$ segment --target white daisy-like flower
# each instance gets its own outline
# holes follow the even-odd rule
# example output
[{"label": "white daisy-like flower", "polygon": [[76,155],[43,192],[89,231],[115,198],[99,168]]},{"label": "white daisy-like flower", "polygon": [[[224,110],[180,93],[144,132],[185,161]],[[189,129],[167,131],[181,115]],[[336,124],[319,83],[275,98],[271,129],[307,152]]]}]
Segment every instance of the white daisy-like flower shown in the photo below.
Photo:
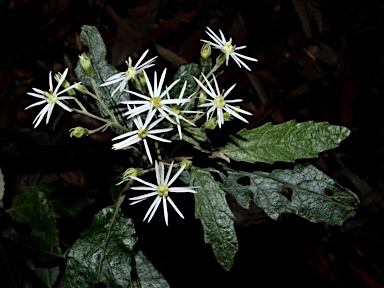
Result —
[{"label": "white daisy-like flower", "polygon": [[183,117],[174,112],[169,105],[180,105],[188,102],[191,100],[182,98],[174,99],[163,99],[166,94],[181,80],[179,79],[175,80],[172,84],[163,91],[162,92],[162,88],[166,74],[166,68],[165,68],[160,78],[159,84],[157,81],[157,74],[155,70],[154,77],[154,84],[153,89],[151,84],[145,71],[143,71],[146,81],[150,97],[133,91],[127,90],[126,91],[133,94],[144,100],[129,100],[120,102],[123,104],[127,104],[140,105],[134,109],[130,109],[122,115],[128,115],[128,118],[130,118],[147,111],[153,110],[158,111],[161,116],[166,119],[173,124],[176,125],[178,124],[170,117],[170,115],[184,120],[192,125],[195,125]]},{"label": "white daisy-like flower", "polygon": [[163,203],[164,217],[166,225],[168,226],[168,213],[167,202],[171,204],[171,205],[179,215],[180,217],[184,219],[183,215],[172,200],[169,195],[169,193],[198,193],[192,189],[197,187],[171,187],[171,186],[185,168],[184,164],[170,180],[170,177],[173,165],[173,161],[171,164],[166,175],[165,174],[164,164],[161,161],[159,165],[157,161],[155,161],[155,168],[157,184],[153,184],[143,180],[137,177],[132,177],[133,179],[146,185],[141,187],[131,187],[132,190],[152,191],[148,193],[140,196],[129,198],[129,200],[135,200],[130,205],[136,204],[151,197],[156,196],[156,197],[152,204],[149,208],[143,220],[144,221],[148,218],[149,223],[156,211],[161,202]]},{"label": "white daisy-like flower", "polygon": [[112,92],[111,96],[112,98],[117,91],[122,92],[127,86],[128,81],[146,69],[155,65],[154,62],[157,57],[157,56],[154,57],[147,61],[142,64],[141,63],[147,54],[149,50],[146,50],[141,57],[140,57],[135,66],[132,66],[132,60],[130,56],[125,62],[128,67],[127,71],[123,72],[120,72],[108,78],[105,83],[101,84],[100,87],[106,86],[119,82],[121,82],[116,89]]},{"label": "white daisy-like flower", "polygon": [[211,85],[206,76],[202,74],[208,87],[207,87],[201,82],[197,78],[193,77],[198,84],[207,94],[214,99],[208,99],[210,98],[204,99],[209,102],[202,104],[197,107],[210,107],[207,112],[207,120],[211,119],[214,112],[216,110],[218,124],[220,128],[224,123],[224,119],[223,110],[233,116],[237,118],[246,123],[248,123],[248,121],[237,113],[242,113],[248,115],[253,115],[249,112],[244,110],[228,104],[229,103],[235,103],[243,101],[240,99],[229,100],[225,100],[225,99],[235,86],[236,84],[232,85],[228,90],[221,93],[219,89],[218,84],[214,75],[212,76],[215,84],[215,90]]},{"label": "white daisy-like flower", "polygon": [[224,36],[224,35],[220,29],[219,30],[221,38],[217,35],[208,27],[206,32],[211,38],[214,42],[209,41],[205,40],[200,40],[206,43],[211,43],[214,49],[215,48],[220,50],[225,54],[226,60],[226,64],[228,67],[228,63],[229,57],[233,57],[232,58],[238,65],[241,69],[241,65],[243,65],[247,70],[251,71],[251,69],[239,58],[242,58],[251,61],[258,61],[257,59],[250,57],[246,56],[234,51],[240,50],[246,48],[246,46],[242,46],[236,47],[237,46],[232,44],[232,38],[231,38],[227,41]]},{"label": "white daisy-like flower", "polygon": [[160,118],[151,123],[152,120],[156,112],[155,110],[150,110],[147,115],[144,124],[140,116],[134,117],[133,121],[137,128],[137,130],[131,131],[118,136],[111,140],[118,140],[129,137],[128,138],[118,143],[113,144],[112,148],[116,150],[125,148],[141,141],[143,141],[148,159],[152,164],[152,159],[148,145],[146,137],[163,142],[167,142],[169,143],[173,141],[155,136],[154,134],[157,134],[171,131],[174,128],[153,129],[157,124],[163,120],[163,118]]},{"label": "white daisy-like flower", "polygon": [[37,98],[44,99],[37,102],[25,108],[26,109],[43,104],[46,104],[36,117],[33,122],[35,129],[40,123],[46,114],[46,124],[48,124],[51,115],[55,104],[59,105],[60,107],[69,112],[72,112],[72,109],[65,104],[63,100],[75,99],[74,97],[66,95],[67,96],[58,96],[72,89],[81,83],[78,83],[70,86],[59,92],[58,91],[60,87],[64,81],[66,76],[68,72],[68,67],[61,76],[55,89],[53,89],[52,76],[52,72],[49,73],[49,88],[48,92],[41,90],[37,88],[31,88],[37,93],[29,92],[27,94]]}]

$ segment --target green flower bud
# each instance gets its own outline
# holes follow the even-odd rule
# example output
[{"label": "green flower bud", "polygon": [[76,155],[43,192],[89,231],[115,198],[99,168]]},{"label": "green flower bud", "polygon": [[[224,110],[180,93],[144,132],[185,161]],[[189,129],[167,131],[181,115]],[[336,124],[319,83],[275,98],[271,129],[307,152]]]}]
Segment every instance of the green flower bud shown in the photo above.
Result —
[{"label": "green flower bud", "polygon": [[226,112],[224,112],[223,115],[224,121],[230,121],[232,119],[232,115],[230,113]]},{"label": "green flower bud", "polygon": [[77,89],[76,90],[83,94],[87,94],[88,93],[88,89],[84,86],[81,84],[79,84],[73,88]]},{"label": "green flower bud", "polygon": [[203,124],[203,128],[210,130],[214,130],[216,128],[217,124],[217,119],[215,118],[211,118],[213,119],[210,119]]},{"label": "green flower bud", "polygon": [[200,90],[199,97],[198,106],[204,104],[206,102],[207,96],[205,91],[204,90]]},{"label": "green flower bud", "polygon": [[87,55],[84,53],[79,56],[79,60],[80,64],[83,69],[85,74],[89,77],[92,77],[93,75],[93,71],[91,62]]},{"label": "green flower bud", "polygon": [[127,181],[131,179],[132,176],[135,177],[141,176],[143,170],[140,168],[129,168],[123,173],[122,178],[123,181]]},{"label": "green flower bud", "polygon": [[204,43],[202,47],[200,52],[201,56],[204,59],[208,59],[206,58],[210,57],[211,53],[211,46],[209,42],[205,43]]},{"label": "green flower bud", "polygon": [[219,66],[225,63],[226,61],[226,53],[221,53],[216,59],[216,65],[220,65]]},{"label": "green flower bud", "polygon": [[72,133],[70,133],[70,137],[73,137],[80,138],[84,136],[88,136],[89,134],[89,130],[85,128],[78,126],[79,127],[72,128],[68,131]]},{"label": "green flower bud", "polygon": [[185,159],[180,162],[180,167],[184,166],[185,165],[184,171],[185,170],[189,170],[192,166],[193,162],[187,159]]},{"label": "green flower bud", "polygon": [[[55,74],[54,78],[58,83],[62,77],[62,74],[59,72]],[[62,85],[62,87],[66,88],[70,87],[70,83],[65,79],[64,80],[61,85]],[[72,89],[68,90],[67,92],[69,96],[75,96],[76,92]]]}]

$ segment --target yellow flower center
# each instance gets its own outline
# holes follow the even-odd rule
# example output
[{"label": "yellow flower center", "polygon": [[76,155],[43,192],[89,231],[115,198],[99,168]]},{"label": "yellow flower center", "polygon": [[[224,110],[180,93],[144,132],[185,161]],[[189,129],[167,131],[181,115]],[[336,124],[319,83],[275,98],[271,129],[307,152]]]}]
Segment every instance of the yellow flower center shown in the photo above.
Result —
[{"label": "yellow flower center", "polygon": [[221,108],[225,106],[226,105],[226,101],[224,100],[222,96],[218,95],[214,100],[214,104],[219,108]]},{"label": "yellow flower center", "polygon": [[158,97],[153,97],[151,100],[152,104],[153,102],[153,106],[155,109],[159,109],[157,108],[161,107],[161,99],[158,95]]},{"label": "yellow flower center", "polygon": [[158,195],[162,197],[167,197],[168,195],[168,193],[169,189],[167,185],[161,184],[157,187],[157,189]]},{"label": "yellow flower center", "polygon": [[235,50],[235,46],[233,46],[231,42],[227,42],[222,48],[222,50],[221,48],[222,52],[227,53],[225,54],[230,54],[234,52]]},{"label": "yellow flower center", "polygon": [[46,100],[49,104],[56,104],[58,98],[56,94],[55,95],[51,89],[49,89],[49,92],[44,92],[44,95],[47,97]]},{"label": "yellow flower center", "polygon": [[178,115],[180,115],[180,111],[181,112],[179,108],[179,106],[175,105],[174,104],[171,108],[174,113]]},{"label": "yellow flower center", "polygon": [[135,69],[131,67],[129,67],[126,72],[126,74],[127,78],[128,78],[130,79],[135,77],[137,73]]},{"label": "yellow flower center", "polygon": [[144,138],[148,135],[148,130],[147,129],[143,129],[138,131],[138,136],[143,139]]}]

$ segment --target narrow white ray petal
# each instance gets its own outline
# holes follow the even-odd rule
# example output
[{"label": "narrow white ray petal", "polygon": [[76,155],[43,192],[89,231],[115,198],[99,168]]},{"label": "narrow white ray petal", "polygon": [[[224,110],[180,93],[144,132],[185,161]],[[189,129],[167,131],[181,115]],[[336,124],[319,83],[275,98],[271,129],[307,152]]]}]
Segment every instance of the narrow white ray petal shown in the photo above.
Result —
[{"label": "narrow white ray petal", "polygon": [[50,71],[49,76],[49,88],[52,92],[53,90],[52,75],[52,71]]},{"label": "narrow white ray petal", "polygon": [[164,164],[163,162],[160,162],[160,178],[161,182],[159,183],[164,184],[165,171]]},{"label": "narrow white ray petal", "polygon": [[219,89],[217,81],[215,76],[213,74],[213,78],[216,90],[217,95],[221,95],[220,89]]},{"label": "narrow white ray petal", "polygon": [[171,179],[168,183],[168,186],[171,186],[173,183],[182,172],[184,169],[186,165],[183,165]]},{"label": "narrow white ray petal", "polygon": [[154,215],[161,201],[161,198],[163,197],[160,197],[158,196],[157,200],[158,199],[154,207],[153,208],[152,212],[148,220],[148,224],[150,222]]},{"label": "narrow white ray petal", "polygon": [[[82,83],[80,82],[78,83],[76,83],[68,87],[61,91],[56,94],[58,96],[68,91],[69,90],[73,89]],[[73,97],[72,98],[73,100]]]},{"label": "narrow white ray petal", "polygon": [[225,100],[227,104],[228,103],[238,103],[244,101],[241,99],[234,99],[232,100]]},{"label": "narrow white ray petal", "polygon": [[136,181],[140,182],[146,185],[155,189],[157,189],[157,186],[140,178],[133,176],[130,177]]},{"label": "narrow white ray petal", "polygon": [[124,138],[129,137],[138,133],[138,130],[134,130],[136,131],[131,131],[117,136],[113,138],[112,137],[112,141],[117,140]]},{"label": "narrow white ray petal", "polygon": [[72,112],[72,109],[70,108],[62,102],[58,100],[56,103],[58,105],[65,110],[69,112]]},{"label": "narrow white ray petal", "polygon": [[157,92],[158,90],[157,74],[156,70],[154,73],[154,77],[153,92],[153,96],[151,93],[151,97],[153,98],[159,96]]},{"label": "narrow white ray petal", "polygon": [[174,162],[175,161],[172,161],[170,167],[169,166],[168,171],[166,177],[164,181],[164,183],[166,183],[168,187],[168,180],[169,180],[172,169]]},{"label": "narrow white ray petal", "polygon": [[25,110],[26,110],[32,107],[37,106],[42,104],[47,103],[46,100],[42,100],[37,102],[33,104],[32,104],[25,108]]},{"label": "narrow white ray petal", "polygon": [[[225,44],[226,44],[227,41],[226,40],[222,31],[219,29],[219,32],[221,36],[222,43]],[[231,40],[233,39],[229,38],[231,39],[227,42],[233,42]]]},{"label": "narrow white ray petal", "polygon": [[49,120],[51,116],[54,106],[55,105],[50,103],[46,106],[48,106],[46,120],[46,124],[50,123],[49,122]]},{"label": "narrow white ray petal", "polygon": [[146,191],[153,191],[157,189],[152,187],[147,187],[142,186],[138,187],[130,187],[131,190],[135,190]]},{"label": "narrow white ray petal", "polygon": [[225,44],[225,41],[222,41],[222,39],[220,39],[218,35],[214,33],[214,32],[211,28],[207,27],[207,29],[208,29],[210,33],[209,34],[206,30],[206,33],[214,40],[219,44],[223,44],[221,45]]},{"label": "narrow white ray petal", "polygon": [[251,61],[259,62],[257,61],[259,60],[248,56],[246,56],[236,52],[234,52],[232,53],[238,57]]},{"label": "narrow white ray petal", "polygon": [[146,80],[147,87],[150,95],[153,97],[154,94],[153,93],[152,86],[145,71],[143,71],[144,76]]},{"label": "narrow white ray petal", "polygon": [[186,89],[187,83],[187,81],[185,81],[183,86],[181,90],[179,95],[179,99],[183,99],[182,98]]},{"label": "narrow white ray petal", "polygon": [[39,113],[36,117],[32,123],[33,124],[35,124],[34,128],[36,128],[41,122],[47,112],[49,108],[48,103]]},{"label": "narrow white ray petal", "polygon": [[[215,90],[214,90],[206,76],[203,74],[202,74],[210,91],[211,91],[213,92],[211,93],[215,95],[214,98],[218,95],[220,95],[220,91],[219,93],[215,93]],[[215,82],[216,80],[216,79],[214,75],[212,75],[212,76],[214,80]]]},{"label": "narrow white ray petal", "polygon": [[165,99],[160,101],[162,102],[160,103],[168,105],[170,104],[174,104],[178,105],[187,103],[191,100],[189,99]]},{"label": "narrow white ray petal", "polygon": [[161,142],[171,143],[172,141],[167,139],[161,138],[151,134],[148,134],[147,137]]},{"label": "narrow white ray petal", "polygon": [[251,70],[240,58],[235,55],[231,55],[232,57],[239,66],[240,68],[242,64],[248,71],[252,71]]},{"label": "narrow white ray petal", "polygon": [[179,215],[180,217],[184,219],[184,216],[183,215],[177,207],[170,197],[169,195],[167,198],[167,200],[172,206]]},{"label": "narrow white ray petal", "polygon": [[215,91],[209,91],[202,82],[201,82],[195,77],[193,77],[195,80],[204,91],[213,98],[217,97],[216,96],[214,92]]},{"label": "narrow white ray petal", "polygon": [[153,163],[152,160],[152,159],[148,145],[147,141],[145,140],[147,139],[143,139],[144,144],[147,155],[148,158],[151,164]]},{"label": "narrow white ray petal", "polygon": [[248,46],[237,46],[236,48],[235,46],[235,51],[238,50],[240,50],[245,48]]},{"label": "narrow white ray petal", "polygon": [[157,57],[156,55],[155,57],[154,57],[140,65],[136,65],[136,69],[137,73],[139,73],[145,69],[146,69],[155,65],[154,63],[153,65],[153,63]]},{"label": "narrow white ray petal", "polygon": [[60,100],[74,100],[74,97],[70,96],[61,96],[56,99]]},{"label": "narrow white ray petal", "polygon": [[220,129],[222,127],[220,126],[224,124],[224,119],[222,109],[223,108],[219,108],[218,106],[217,111],[217,120],[218,118],[217,122],[219,126]]},{"label": "narrow white ray petal", "polygon": [[33,88],[31,89],[38,93],[44,95],[44,91],[37,88]]},{"label": "narrow white ray petal", "polygon": [[169,190],[169,192],[176,193],[198,193],[190,187],[170,187]]},{"label": "narrow white ray petal", "polygon": [[[130,110],[122,114],[125,116],[129,115],[128,118],[129,119],[138,115],[146,111],[149,111],[151,109],[151,105],[145,104]],[[136,126],[138,127],[137,124]],[[141,124],[140,127],[142,126]]]},{"label": "narrow white ray petal", "polygon": [[[180,80],[181,79],[179,79],[175,80],[173,83],[172,82],[170,86],[160,94],[160,98],[164,97],[164,95],[168,92],[166,91],[170,91]],[[161,92],[160,90],[159,92]]]},{"label": "narrow white ray petal", "polygon": [[228,108],[232,109],[238,112],[248,115],[253,115],[253,114],[245,110],[238,108],[234,106],[229,105],[225,105],[229,107]]},{"label": "narrow white ray petal", "polygon": [[[152,127],[154,127],[154,125],[150,125],[148,124],[150,124],[150,122],[153,118],[156,112],[156,110],[149,110],[148,114],[147,114],[145,122],[142,126],[142,128],[146,128],[147,126],[149,131]],[[156,123],[155,125],[161,121],[155,122],[158,120],[160,119],[158,119],[151,124]],[[148,126],[148,125],[150,126],[148,128]]]},{"label": "narrow white ray petal", "polygon": [[229,88],[227,89],[223,95],[223,99],[224,98],[233,90],[236,85],[236,83],[234,84]]},{"label": "narrow white ray petal", "polygon": [[123,78],[119,77],[119,78],[111,80],[107,82],[103,83],[100,85],[98,86],[101,87],[107,86],[121,81],[125,78]]},{"label": "narrow white ray petal", "polygon": [[163,71],[163,72],[160,79],[159,84],[157,88],[158,88],[156,92],[156,95],[160,96],[162,86],[163,86],[164,81],[166,74],[167,69],[166,67]]},{"label": "narrow white ray petal", "polygon": [[150,129],[149,134],[156,134],[168,132],[174,129],[172,128],[160,128],[162,129],[157,129],[151,130]]},{"label": "narrow white ray petal", "polygon": [[207,112],[207,118],[208,120],[211,119],[212,114],[211,116],[212,112],[213,113],[216,108],[217,110],[217,107],[216,106],[212,106]]},{"label": "narrow white ray petal", "polygon": [[167,201],[165,197],[163,197],[163,201],[162,201],[163,203],[164,217],[166,225],[168,226],[168,214],[167,205],[166,201]]},{"label": "narrow white ray petal", "polygon": [[161,183],[161,173],[159,169],[159,166],[158,161],[155,160],[155,171],[157,184],[160,185]]},{"label": "narrow white ray petal", "polygon": [[55,87],[54,94],[57,94],[58,90],[64,81],[66,76],[68,72],[68,68],[66,68],[59,81],[56,88]]},{"label": "narrow white ray petal", "polygon": [[225,108],[223,109],[233,116],[246,123],[250,123],[248,121],[237,113],[232,111],[231,109]]},{"label": "narrow white ray petal", "polygon": [[141,56],[136,63],[137,64],[133,67],[135,68],[139,66],[142,61],[148,53],[149,51],[149,49],[147,49]]},{"label": "narrow white ray petal", "polygon": [[129,204],[130,205],[134,205],[143,201],[147,199],[149,198],[147,198],[145,199],[143,199],[135,201]]},{"label": "narrow white ray petal", "polygon": [[157,109],[161,115],[165,118],[170,122],[175,125],[176,125],[176,122],[171,118],[170,117],[163,109],[159,108],[160,109]]},{"label": "narrow white ray petal", "polygon": [[[126,90],[127,92],[139,97],[146,100],[150,101],[151,99],[151,97],[146,96],[142,94],[138,93],[134,91],[128,90]],[[125,101],[120,102],[124,104],[125,104]]]},{"label": "narrow white ray petal", "polygon": [[[150,215],[154,216],[153,215],[156,211],[159,204],[161,200],[161,197],[159,196],[157,196],[151,205],[146,214],[143,220],[144,222],[148,216],[151,212],[151,211],[154,212]],[[147,221],[149,222],[152,217]]]},{"label": "narrow white ray petal", "polygon": [[158,192],[153,192],[145,194],[138,196],[129,198],[129,200],[136,200],[145,199],[153,196],[158,194]]}]

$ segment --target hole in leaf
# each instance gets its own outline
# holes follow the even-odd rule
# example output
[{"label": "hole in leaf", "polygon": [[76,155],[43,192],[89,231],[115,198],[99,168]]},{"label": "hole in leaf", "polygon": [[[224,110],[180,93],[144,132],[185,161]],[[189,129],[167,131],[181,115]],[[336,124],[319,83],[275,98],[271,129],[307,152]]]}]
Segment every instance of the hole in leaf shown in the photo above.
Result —
[{"label": "hole in leaf", "polygon": [[327,188],[326,188],[324,192],[326,194],[324,195],[330,196],[330,197],[334,195],[333,191]]},{"label": "hole in leaf", "polygon": [[237,179],[237,183],[241,185],[246,186],[250,185],[250,178],[248,176],[244,176],[242,177]]},{"label": "hole in leaf", "polygon": [[211,174],[215,181],[222,183],[223,183],[223,181],[219,174],[214,172],[211,172]]},{"label": "hole in leaf", "polygon": [[280,192],[283,196],[285,196],[291,203],[293,191],[289,188],[285,188],[284,190]]}]

